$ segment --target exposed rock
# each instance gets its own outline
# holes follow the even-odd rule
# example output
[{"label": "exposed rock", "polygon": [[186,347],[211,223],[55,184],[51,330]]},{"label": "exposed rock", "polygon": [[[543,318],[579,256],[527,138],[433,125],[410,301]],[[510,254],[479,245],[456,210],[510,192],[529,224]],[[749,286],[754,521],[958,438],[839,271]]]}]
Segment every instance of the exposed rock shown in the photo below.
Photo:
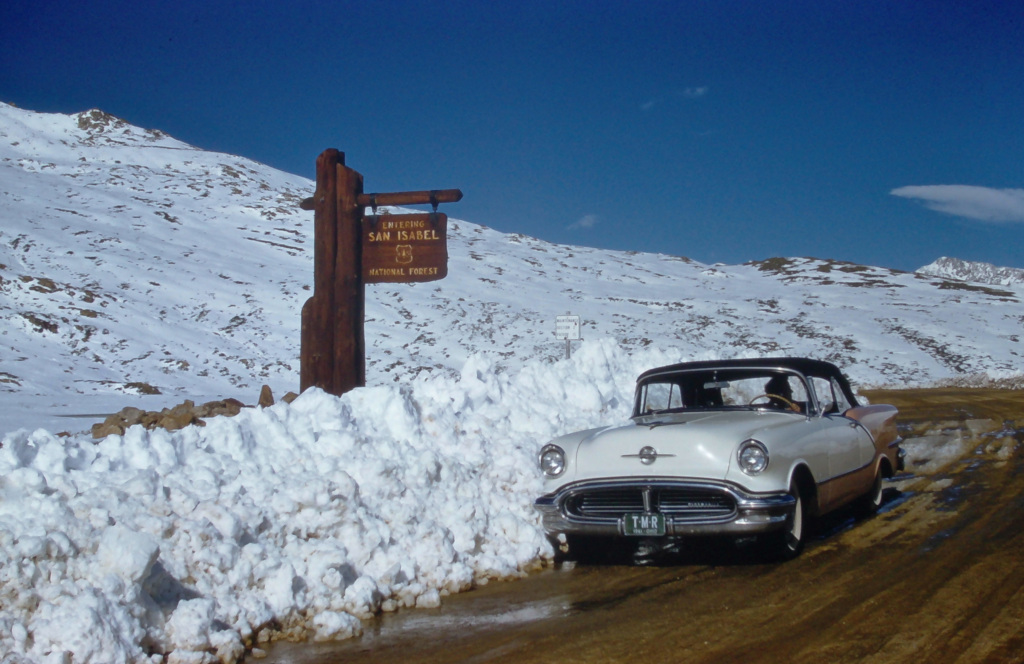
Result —
[{"label": "exposed rock", "polygon": [[210,401],[195,409],[196,417],[201,418],[215,417],[220,415],[231,416],[235,416],[245,407],[244,404],[236,399],[229,398],[217,401]]},{"label": "exposed rock", "polygon": [[122,420],[116,414],[108,417],[104,422],[100,423],[94,424],[91,431],[93,438],[104,438],[110,435],[122,435],[126,428]]},{"label": "exposed rock", "polygon": [[[247,406],[237,399],[230,398],[221,400],[212,401],[196,406],[192,400],[186,400],[176,406],[158,411],[146,411],[133,407],[127,407],[116,413],[109,416],[101,423],[94,424],[91,431],[93,438],[97,439],[112,435],[123,435],[131,426],[140,425],[149,430],[161,428],[171,431],[179,430],[190,425],[205,426],[204,418],[223,416],[236,416]],[[267,407],[275,403],[269,386],[264,386],[260,393],[259,406]],[[289,404],[298,396],[290,391],[282,400]]]},{"label": "exposed rock", "polygon": [[145,415],[145,411],[134,407],[126,407],[119,412],[118,414],[127,426],[138,424],[142,421],[142,417]]},{"label": "exposed rock", "polygon": [[198,423],[199,421],[195,414],[195,408],[194,404],[191,400],[187,400],[169,410],[165,409],[161,412],[155,426],[160,428],[164,428],[171,431],[181,429],[192,424]]},{"label": "exposed rock", "polygon": [[147,383],[141,382],[130,382],[125,385],[125,387],[136,391],[140,394],[151,395],[157,395],[161,394],[159,389]]},{"label": "exposed rock", "polygon": [[267,385],[263,385],[261,391],[258,402],[258,405],[262,408],[266,408],[271,406],[275,403],[271,388]]}]

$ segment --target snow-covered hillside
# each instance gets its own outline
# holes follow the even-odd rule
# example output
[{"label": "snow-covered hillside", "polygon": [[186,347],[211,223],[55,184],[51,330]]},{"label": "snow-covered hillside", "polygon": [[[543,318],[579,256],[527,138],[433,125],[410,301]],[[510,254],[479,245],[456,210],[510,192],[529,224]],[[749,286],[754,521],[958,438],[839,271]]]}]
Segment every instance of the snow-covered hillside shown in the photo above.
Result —
[{"label": "snow-covered hillside", "polygon": [[1019,286],[1024,283],[1024,269],[1003,267],[999,267],[989,263],[972,261],[965,261],[957,258],[941,257],[932,263],[916,270],[918,274],[941,277],[951,279],[1003,286]]},{"label": "snow-covered hillside", "polygon": [[[312,284],[312,214],[297,208],[314,183],[238,157],[206,152],[93,110],[72,116],[33,113],[0,104],[0,432],[0,521],[0,660],[16,662],[232,662],[274,635],[340,638],[360,632],[361,619],[380,611],[436,605],[447,594],[526,573],[552,556],[531,504],[540,487],[534,467],[538,446],[560,433],[628,417],[634,379],[644,368],[688,359],[785,354],[835,359],[862,385],[1020,377],[1022,288],[990,286],[818,259],[777,259],[736,266],[708,266],[677,257],[559,246],[457,220],[449,221],[449,277],[436,283],[367,288],[368,387],[337,398],[312,389],[291,403],[254,409],[173,432],[136,427],[97,441],[82,432],[104,414],[138,399],[159,408],[189,398],[235,397],[252,404],[264,383],[279,394],[297,389],[300,311]],[[584,340],[568,361],[553,333],[556,315],[582,315]],[[415,182],[410,189],[459,184]]]},{"label": "snow-covered hillside", "polygon": [[[35,113],[0,104],[0,350],[0,391],[49,396],[55,409],[77,397],[160,392],[167,403],[183,397],[236,397],[251,404],[263,383],[279,394],[297,389],[300,312],[312,282],[312,213],[299,210],[298,201],[312,193],[313,182],[242,158],[199,150],[156,131],[138,129],[95,109],[72,116]],[[555,317],[568,312],[582,316],[585,340],[611,339],[624,350],[679,347],[686,356],[773,354],[809,355],[838,361],[860,382],[875,384],[923,383],[983,372],[998,374],[1020,370],[1021,286],[985,287],[938,277],[816,259],[775,259],[738,266],[709,266],[678,257],[560,246],[454,219],[449,231],[450,277],[430,284],[369,286],[367,307],[368,383],[399,383],[425,373],[457,374],[469,356],[482,351],[497,357],[499,370],[515,370],[528,360],[555,361],[564,351],[553,335]]]}]

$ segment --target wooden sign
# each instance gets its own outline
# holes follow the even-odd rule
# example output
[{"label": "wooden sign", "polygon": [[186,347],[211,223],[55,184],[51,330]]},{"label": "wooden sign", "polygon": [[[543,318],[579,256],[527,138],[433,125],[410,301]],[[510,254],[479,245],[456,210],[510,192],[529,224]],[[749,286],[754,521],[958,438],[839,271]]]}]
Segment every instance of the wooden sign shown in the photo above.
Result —
[{"label": "wooden sign", "polygon": [[[314,292],[302,308],[300,364],[300,389],[316,387],[336,396],[365,385],[365,345],[364,324],[366,283],[398,283],[431,281],[444,278],[447,273],[446,215],[436,212],[438,204],[461,201],[462,192],[457,189],[363,194],[363,176],[345,165],[344,153],[332,148],[321,153],[316,162],[316,190],[313,196],[300,202],[301,209],[314,211]],[[434,213],[365,216],[366,207],[431,204]]]},{"label": "wooden sign", "polygon": [[401,214],[367,215],[362,218],[362,276],[365,283],[403,283],[426,282],[442,279],[447,275],[447,243],[446,239],[447,217],[444,213],[417,213],[413,214]]}]

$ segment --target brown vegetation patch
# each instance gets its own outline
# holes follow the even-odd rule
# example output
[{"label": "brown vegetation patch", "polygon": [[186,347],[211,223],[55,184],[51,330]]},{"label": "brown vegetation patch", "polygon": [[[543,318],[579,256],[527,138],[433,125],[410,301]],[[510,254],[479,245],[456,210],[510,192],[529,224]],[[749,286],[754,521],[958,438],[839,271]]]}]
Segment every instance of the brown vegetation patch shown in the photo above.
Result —
[{"label": "brown vegetation patch", "polygon": [[31,313],[21,313],[21,316],[30,323],[37,332],[50,332],[56,334],[59,329],[58,324],[38,315]]}]

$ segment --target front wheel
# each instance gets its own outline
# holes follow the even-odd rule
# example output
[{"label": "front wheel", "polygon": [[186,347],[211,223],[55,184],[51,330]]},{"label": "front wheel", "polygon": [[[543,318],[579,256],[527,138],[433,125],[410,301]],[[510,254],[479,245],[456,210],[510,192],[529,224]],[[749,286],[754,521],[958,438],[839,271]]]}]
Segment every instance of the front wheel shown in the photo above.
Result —
[{"label": "front wheel", "polygon": [[792,513],[787,517],[784,528],[769,534],[765,537],[766,552],[770,558],[779,561],[790,560],[799,556],[804,547],[806,532],[806,510],[804,501],[798,486],[792,484],[789,492],[796,502]]}]

